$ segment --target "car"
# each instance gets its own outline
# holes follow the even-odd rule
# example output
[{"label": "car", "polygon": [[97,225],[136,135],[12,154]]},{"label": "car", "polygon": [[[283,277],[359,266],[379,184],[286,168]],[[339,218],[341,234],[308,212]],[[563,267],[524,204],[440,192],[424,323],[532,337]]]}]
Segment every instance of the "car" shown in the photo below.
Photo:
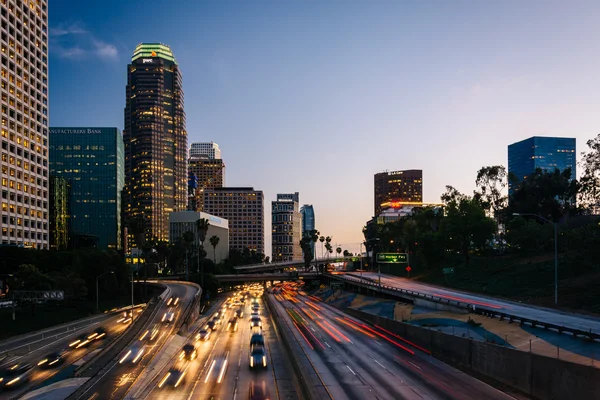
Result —
[{"label": "car", "polygon": [[106,337],[106,331],[104,328],[100,327],[87,336],[88,339],[92,341],[96,340],[100,340]]},{"label": "car", "polygon": [[250,324],[251,327],[262,327],[262,322],[260,318],[261,317],[255,316],[253,317],[251,317]]},{"label": "car", "polygon": [[250,382],[249,387],[249,393],[248,400],[270,400],[270,394],[267,386],[265,381],[261,382],[263,383]]},{"label": "car", "polygon": [[159,336],[160,331],[160,327],[158,323],[154,325],[152,329],[146,330],[139,339],[141,341],[147,340],[151,342],[155,341],[160,335]]},{"label": "car", "polygon": [[119,362],[121,364],[125,362],[129,362],[135,365],[142,358],[145,352],[145,348],[142,343],[138,341],[129,349],[125,353],[121,358]]},{"label": "car", "polygon": [[213,331],[217,329],[217,325],[213,320],[209,320],[211,321],[208,321],[205,327],[206,331],[207,330]]},{"label": "car", "polygon": [[211,331],[210,329],[200,329],[196,335],[196,341],[206,341],[209,339]]},{"label": "car", "polygon": [[231,328],[233,332],[237,331],[238,323],[236,318],[234,317],[235,318],[231,318],[228,322],[226,330],[229,331]]},{"label": "car", "polygon": [[48,369],[55,368],[63,364],[67,355],[67,350],[61,350],[63,351],[53,352],[46,355],[37,363],[37,366],[42,369]]},{"label": "car", "polygon": [[222,321],[222,317],[214,317],[212,320],[216,323],[214,324],[220,325]]},{"label": "car", "polygon": [[180,354],[179,357],[180,360],[184,360],[184,359],[189,361],[194,360],[197,356],[197,352],[196,347],[192,344],[187,343],[189,344],[184,345]]},{"label": "car", "polygon": [[169,308],[164,314],[162,318],[162,322],[166,322],[164,323],[169,324],[172,322],[173,322],[174,316],[174,312],[172,308]]},{"label": "car", "polygon": [[167,300],[167,306],[175,305],[173,303],[175,302],[175,298],[176,297],[172,296]]},{"label": "car", "polygon": [[184,378],[187,371],[177,368],[171,368],[167,373],[161,380],[158,385],[158,388],[161,388],[169,386],[176,388],[180,385]]},{"label": "car", "polygon": [[90,334],[86,333],[84,333],[79,335],[76,339],[71,342],[70,342],[68,346],[73,349],[79,349],[85,347],[87,347],[92,341],[92,339],[89,339]]},{"label": "car", "polygon": [[32,368],[31,364],[23,363],[21,364],[16,364],[0,372],[0,387],[7,389],[19,386],[28,381]]},{"label": "car", "polygon": [[265,350],[264,346],[258,345],[254,345],[256,346],[252,346],[250,354],[250,368],[262,367],[265,368],[267,367],[267,359]]},{"label": "car", "polygon": [[243,308],[238,308],[240,309],[236,310],[235,316],[238,318],[242,318],[244,314],[244,312]]},{"label": "car", "polygon": [[250,340],[250,346],[252,347],[256,345],[264,346],[264,336],[260,333],[253,333]]},{"label": "car", "polygon": [[254,317],[258,317],[260,316],[258,312],[253,311],[250,316],[252,317],[250,318]]}]

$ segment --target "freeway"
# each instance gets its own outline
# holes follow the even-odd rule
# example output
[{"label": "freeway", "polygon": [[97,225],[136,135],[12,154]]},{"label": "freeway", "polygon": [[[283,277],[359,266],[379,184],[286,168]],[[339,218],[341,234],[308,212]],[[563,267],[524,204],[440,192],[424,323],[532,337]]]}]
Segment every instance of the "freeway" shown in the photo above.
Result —
[{"label": "freeway", "polygon": [[[389,286],[412,291],[456,301],[466,302],[474,305],[478,308],[488,310],[505,312],[512,315],[580,330],[600,334],[600,318],[574,314],[540,307],[525,305],[516,302],[469,293],[442,288],[421,283],[408,279],[390,275],[381,274],[381,284]],[[365,272],[361,274],[355,273],[351,275],[355,278],[359,278],[368,279],[372,282],[378,282],[378,274],[373,272]]]},{"label": "freeway", "polygon": [[[121,354],[117,358],[103,375],[87,390],[77,398],[84,399],[120,399],[124,397],[144,369],[158,352],[169,337],[176,333],[175,327],[187,305],[194,301],[198,289],[194,286],[181,283],[165,283],[170,290],[170,294],[151,321],[142,329],[138,339]],[[170,320],[172,312],[172,320]]]},{"label": "freeway", "polygon": [[[267,368],[255,370],[249,368],[250,335],[259,328],[251,328],[249,319],[250,311],[249,301],[243,306],[244,314],[239,320],[237,331],[227,328],[228,322],[239,307],[227,308],[221,323],[206,341],[196,341],[193,334],[187,342],[197,347],[197,357],[192,361],[175,359],[156,375],[151,384],[154,388],[146,398],[151,399],[187,400],[192,399],[226,399],[247,398],[252,384],[269,391],[272,399],[298,399],[291,385],[290,367],[277,338],[271,317],[259,299],[262,316],[262,329],[267,351]],[[166,378],[170,373],[175,374],[174,369],[184,374],[179,384]]]},{"label": "freeway", "polygon": [[336,309],[320,302],[317,298],[291,294],[285,291],[280,294],[269,294],[279,315],[287,315],[287,321],[292,325],[292,329],[330,398],[355,400],[372,399],[491,399],[506,400],[514,398],[433,358],[424,351],[387,332],[368,326]]},{"label": "freeway", "polygon": [[[23,365],[28,364],[34,366],[24,377],[9,387],[0,392],[0,399],[16,398],[42,385],[60,380],[72,375],[77,365],[97,352],[125,330],[131,321],[127,316],[128,312],[122,314],[109,316],[98,320],[77,330],[72,330],[66,335],[60,334],[57,339],[50,342],[42,341],[30,344],[31,351],[19,356],[10,357],[3,361],[0,368],[4,370],[15,365]],[[55,363],[54,354],[62,354],[64,355]],[[102,328],[105,332],[103,336],[101,330],[95,331]],[[19,346],[24,346],[23,342],[19,341]],[[143,309],[138,308],[135,314]]]}]

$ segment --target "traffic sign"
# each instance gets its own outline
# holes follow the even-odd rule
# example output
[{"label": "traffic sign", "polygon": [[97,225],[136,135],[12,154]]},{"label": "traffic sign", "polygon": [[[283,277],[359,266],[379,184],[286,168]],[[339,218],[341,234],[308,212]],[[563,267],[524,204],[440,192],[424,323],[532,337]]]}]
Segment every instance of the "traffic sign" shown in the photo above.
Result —
[{"label": "traffic sign", "polygon": [[408,257],[407,253],[378,253],[377,256],[377,262],[382,263],[398,264],[399,263],[407,263],[408,261]]},{"label": "traffic sign", "polygon": [[446,274],[453,274],[454,272],[454,268],[452,267],[448,268],[443,268],[443,273]]},{"label": "traffic sign", "polygon": [[409,266],[408,266],[405,268],[407,272],[409,272],[413,269]]}]

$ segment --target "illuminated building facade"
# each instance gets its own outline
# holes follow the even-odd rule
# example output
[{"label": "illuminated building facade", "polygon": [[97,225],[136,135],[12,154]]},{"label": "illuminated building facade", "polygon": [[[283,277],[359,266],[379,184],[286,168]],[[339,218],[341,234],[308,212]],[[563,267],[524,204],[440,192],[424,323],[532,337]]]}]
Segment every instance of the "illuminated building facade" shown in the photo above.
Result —
[{"label": "illuminated building facade", "polygon": [[[203,247],[207,254],[207,258],[213,260],[219,263],[228,258],[229,254],[229,228],[227,220],[202,212],[186,211],[171,213],[169,217],[170,231],[169,239],[171,243],[175,243],[179,239],[188,231],[197,234],[196,221],[203,218],[209,221],[209,225]],[[219,239],[217,244],[214,248],[210,242],[210,238],[216,235]],[[197,241],[194,246],[198,245]]]},{"label": "illuminated building facade", "polygon": [[204,211],[204,197],[203,192],[207,189],[220,188],[225,185],[225,162],[221,159],[211,159],[205,156],[195,156],[190,158],[188,164],[188,172],[194,175],[197,180],[197,185],[195,191],[195,198],[193,202],[194,206],[193,211]]},{"label": "illuminated building facade", "polygon": [[262,191],[255,190],[251,187],[223,187],[204,190],[204,212],[228,220],[229,228],[229,243],[230,249],[234,249],[242,251],[245,248],[258,253],[264,254],[265,250],[264,237],[264,197]]},{"label": "illuminated building facade", "polygon": [[73,246],[82,246],[86,243],[92,243],[100,249],[118,249],[122,248],[121,235],[121,194],[124,184],[124,146],[120,130],[116,128],[98,128],[50,128],[50,175],[65,179],[70,186],[69,213],[71,240]]},{"label": "illuminated building facade", "polygon": [[47,249],[49,245],[48,208],[49,193],[48,178],[48,18],[47,0],[38,0],[34,2],[23,2],[12,0],[3,0],[0,5],[0,44],[2,52],[0,70],[1,100],[1,130],[0,189],[1,193],[0,224],[0,244]]},{"label": "illuminated building facade", "polygon": [[128,67],[128,77],[126,90],[125,127],[123,134],[125,149],[125,214],[127,218],[134,218],[141,215],[145,217],[147,239],[154,237],[167,242],[169,234],[169,213],[176,211],[184,211],[187,207],[187,137],[181,72],[170,48],[166,45],[153,43],[144,43],[137,46]]},{"label": "illuminated building facade", "polygon": [[221,151],[218,144],[213,142],[199,142],[191,144],[189,154],[190,158],[201,157],[206,157],[212,160],[221,159]]},{"label": "illuminated building facade", "polygon": [[302,216],[299,210],[299,192],[291,194],[277,194],[277,201],[272,201],[272,258],[273,262],[302,260],[302,251],[300,243],[302,232]]},{"label": "illuminated building facade", "polygon": [[[313,205],[304,205],[300,210],[302,221],[302,237],[305,233],[307,234],[316,229],[315,215]],[[314,251],[315,243],[311,242],[310,246],[314,256]]]},{"label": "illuminated building facade", "polygon": [[422,203],[422,170],[405,170],[398,171],[378,173],[374,175],[374,215],[377,216],[385,209],[384,203],[394,202],[397,203],[413,203],[415,204]]},{"label": "illuminated building facade", "polygon": [[[514,143],[508,146],[508,172],[515,177],[517,181],[521,181],[534,172],[538,168],[548,172],[552,172],[556,169],[563,171],[570,168],[572,180],[576,178],[576,138],[546,137],[532,137],[522,141]],[[514,189],[510,179],[509,180],[509,195]]]},{"label": "illuminated building facade", "polygon": [[55,250],[66,250],[69,245],[70,236],[69,213],[70,186],[66,178],[50,175],[49,181],[50,193],[49,217],[50,235],[50,249]]}]

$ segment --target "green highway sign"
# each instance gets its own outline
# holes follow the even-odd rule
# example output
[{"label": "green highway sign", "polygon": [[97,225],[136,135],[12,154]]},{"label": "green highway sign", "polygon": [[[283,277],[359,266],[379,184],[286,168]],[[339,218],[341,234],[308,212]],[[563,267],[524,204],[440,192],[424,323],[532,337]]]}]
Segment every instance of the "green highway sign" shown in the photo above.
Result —
[{"label": "green highway sign", "polygon": [[377,256],[377,262],[382,263],[389,263],[393,264],[402,263],[407,263],[408,261],[408,257],[407,253],[378,253]]},{"label": "green highway sign", "polygon": [[446,274],[453,274],[454,272],[454,268],[452,267],[448,268],[443,268],[443,273]]}]

